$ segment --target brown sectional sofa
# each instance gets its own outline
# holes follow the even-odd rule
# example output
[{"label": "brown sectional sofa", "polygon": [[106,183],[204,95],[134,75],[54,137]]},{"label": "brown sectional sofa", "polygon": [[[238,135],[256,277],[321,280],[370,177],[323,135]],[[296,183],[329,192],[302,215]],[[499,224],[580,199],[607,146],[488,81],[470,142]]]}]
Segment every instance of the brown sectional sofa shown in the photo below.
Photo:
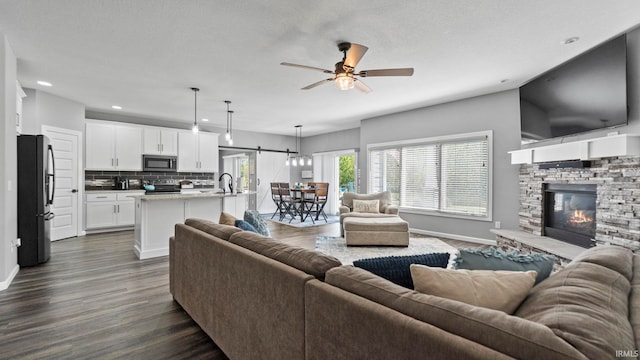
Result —
[{"label": "brown sectional sofa", "polygon": [[616,351],[631,353],[637,349],[640,338],[640,275],[640,256],[626,249],[611,246],[591,248],[563,269],[535,286],[514,315],[415,292],[397,285],[359,268],[340,265],[338,260],[315,251],[303,249],[255,234],[201,220],[190,219],[176,226],[176,232],[170,243],[171,292],[176,300],[231,359],[511,359],[593,359],[616,358]]}]

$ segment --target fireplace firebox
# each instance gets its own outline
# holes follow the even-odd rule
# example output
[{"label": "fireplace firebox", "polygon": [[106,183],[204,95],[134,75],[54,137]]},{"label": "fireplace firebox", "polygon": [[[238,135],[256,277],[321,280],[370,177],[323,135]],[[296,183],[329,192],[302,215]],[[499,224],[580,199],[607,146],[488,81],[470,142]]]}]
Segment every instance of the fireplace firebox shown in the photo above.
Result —
[{"label": "fireplace firebox", "polygon": [[596,206],[597,190],[595,184],[544,184],[543,227],[544,231],[543,235],[576,245],[587,248],[595,246],[596,218]]}]

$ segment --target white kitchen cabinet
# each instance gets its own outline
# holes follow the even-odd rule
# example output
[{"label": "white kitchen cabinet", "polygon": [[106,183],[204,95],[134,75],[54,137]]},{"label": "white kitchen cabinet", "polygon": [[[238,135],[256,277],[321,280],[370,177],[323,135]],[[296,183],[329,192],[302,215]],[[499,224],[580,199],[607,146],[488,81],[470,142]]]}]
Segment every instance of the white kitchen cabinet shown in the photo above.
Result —
[{"label": "white kitchen cabinet", "polygon": [[223,211],[231,214],[238,219],[243,219],[245,210],[247,210],[248,206],[248,201],[249,197],[248,194],[237,194],[239,195],[228,196],[224,197],[223,202]]},{"label": "white kitchen cabinet", "polygon": [[142,171],[142,128],[138,126],[114,124],[115,123],[96,121],[87,121],[86,124],[85,147],[86,163],[85,169],[90,170],[105,170],[138,171]]},{"label": "white kitchen cabinet", "polygon": [[86,230],[130,227],[134,226],[135,221],[135,200],[129,196],[133,194],[141,194],[144,192],[127,191],[126,193],[104,192],[92,192],[86,195],[86,215]]},{"label": "white kitchen cabinet", "polygon": [[145,127],[143,132],[144,136],[144,145],[143,154],[163,155],[174,156],[178,154],[178,132],[175,130],[150,127]]},{"label": "white kitchen cabinet", "polygon": [[180,132],[178,138],[178,172],[193,172],[214,173],[219,171],[218,156],[218,134],[202,132],[195,134],[191,132]]}]

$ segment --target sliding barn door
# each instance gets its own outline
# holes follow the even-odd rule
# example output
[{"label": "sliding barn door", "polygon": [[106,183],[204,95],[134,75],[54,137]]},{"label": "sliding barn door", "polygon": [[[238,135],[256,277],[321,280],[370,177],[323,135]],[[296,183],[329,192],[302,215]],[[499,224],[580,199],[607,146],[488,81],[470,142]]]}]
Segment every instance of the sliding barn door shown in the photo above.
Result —
[{"label": "sliding barn door", "polygon": [[272,213],[277,209],[272,200],[270,182],[290,182],[290,168],[285,165],[288,154],[263,151],[258,153],[256,159],[257,191],[256,208],[261,213]]}]

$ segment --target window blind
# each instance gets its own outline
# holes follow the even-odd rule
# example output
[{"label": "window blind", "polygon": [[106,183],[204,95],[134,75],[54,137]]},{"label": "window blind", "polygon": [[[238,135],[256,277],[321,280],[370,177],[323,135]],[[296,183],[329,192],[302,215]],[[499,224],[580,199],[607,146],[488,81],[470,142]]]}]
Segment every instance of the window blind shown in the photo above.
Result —
[{"label": "window blind", "polygon": [[391,146],[387,145],[379,148],[373,146],[369,148],[369,188],[371,192],[390,191],[394,202],[402,208],[431,211],[477,217],[485,217],[489,215],[490,177],[489,169],[490,149],[490,136],[462,136],[437,141],[430,139]]}]

